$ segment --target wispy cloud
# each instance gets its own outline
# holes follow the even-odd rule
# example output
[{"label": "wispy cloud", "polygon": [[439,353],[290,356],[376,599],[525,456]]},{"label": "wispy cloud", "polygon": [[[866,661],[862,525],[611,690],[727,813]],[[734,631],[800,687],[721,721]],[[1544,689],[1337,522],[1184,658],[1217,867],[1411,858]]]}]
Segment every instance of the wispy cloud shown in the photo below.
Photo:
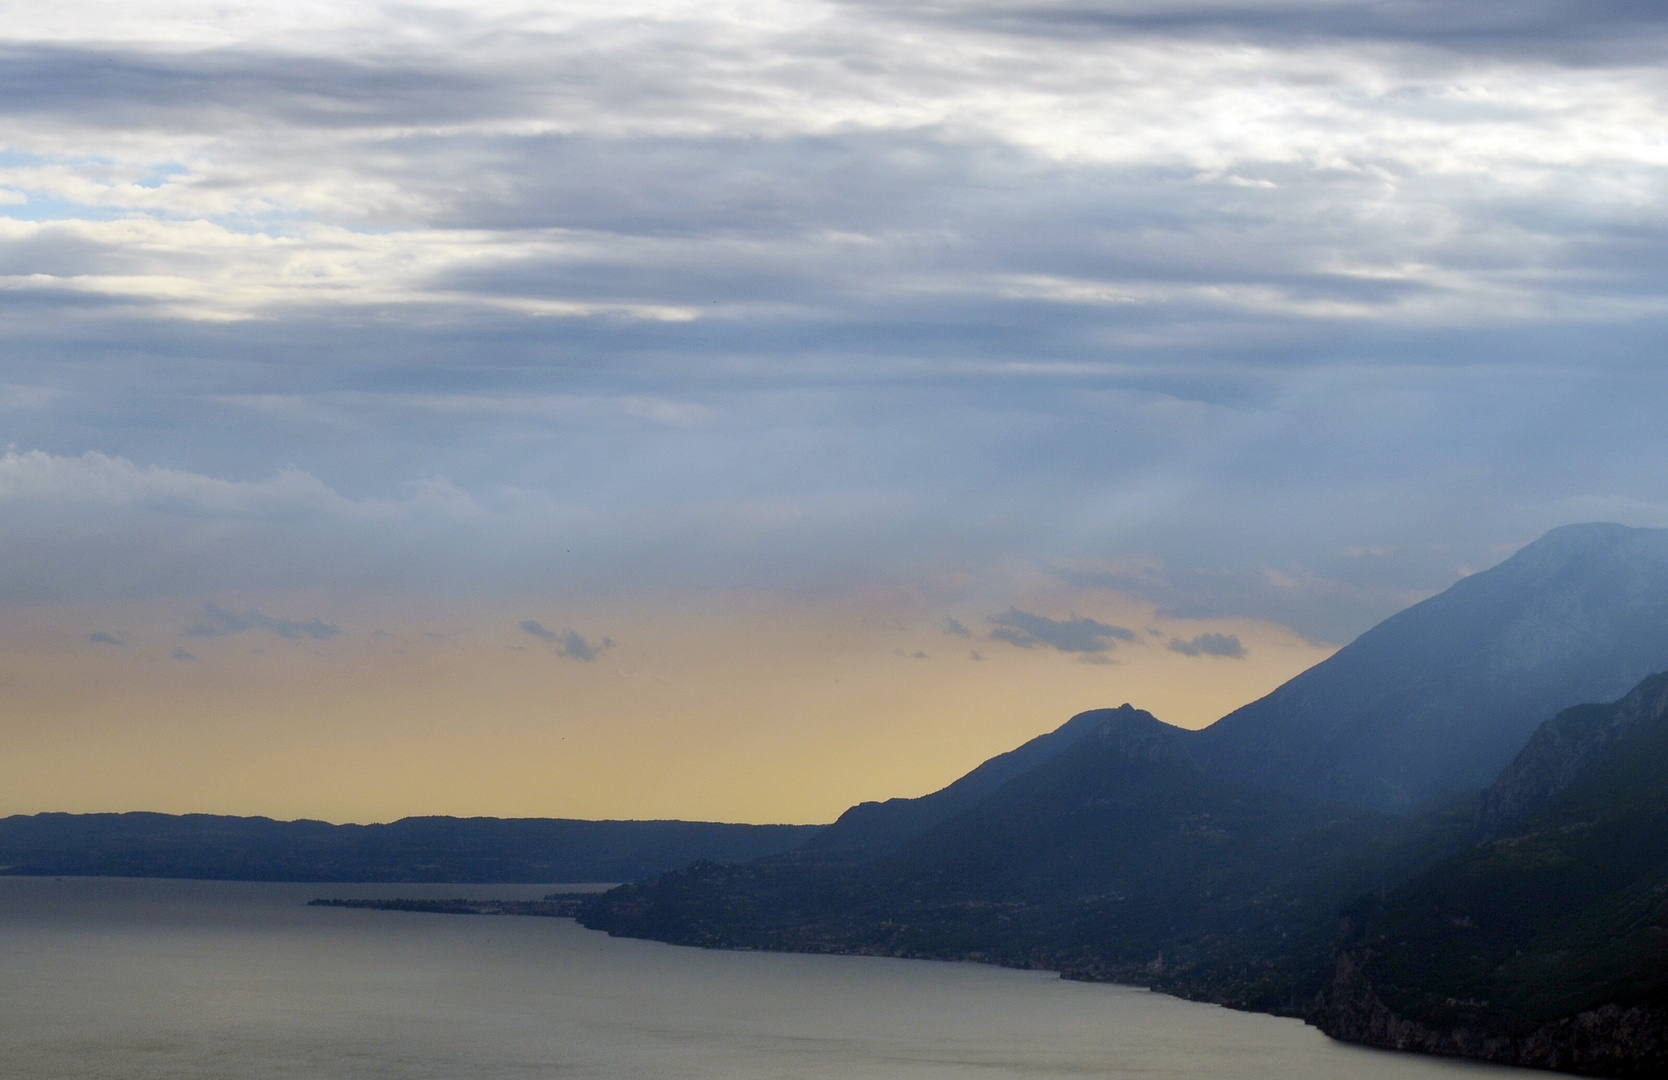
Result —
[{"label": "wispy cloud", "polygon": [[988,618],[996,628],[991,633],[991,638],[1026,648],[1043,645],[1065,652],[1088,654],[1104,653],[1112,648],[1117,641],[1133,641],[1138,638],[1131,629],[1075,616],[1058,620],[1012,608],[1006,612]]},{"label": "wispy cloud", "polygon": [[589,642],[577,632],[569,630],[563,636],[559,654],[581,661],[593,661],[603,651],[614,646],[613,639],[605,637],[595,643]]},{"label": "wispy cloud", "polygon": [[91,633],[88,639],[89,643],[117,646],[121,646],[126,643],[109,633],[100,631]]},{"label": "wispy cloud", "polygon": [[519,625],[523,631],[545,642],[558,645],[557,654],[581,661],[594,661],[600,653],[612,647],[615,643],[611,638],[605,637],[596,642],[590,642],[577,631],[569,630],[559,632],[548,629],[535,620],[525,620]]},{"label": "wispy cloud", "polygon": [[554,643],[561,640],[562,635],[547,629],[538,622],[533,620],[525,620],[519,625],[522,631],[549,643]]},{"label": "wispy cloud", "polygon": [[1668,33],[1654,8],[1631,0],[1551,0],[1530,4],[1504,0],[1468,0],[1460,5],[1444,0],[1407,0],[1390,8],[1378,0],[1326,0],[1322,2],[1267,2],[1263,0],[1181,0],[1157,4],[1144,0],[1071,0],[1043,3],[1026,0],[979,0],[958,5],[918,4],[886,5],[896,15],[926,22],[984,28],[987,32],[1094,40],[1186,38],[1249,41],[1270,49],[1323,43],[1415,46],[1469,56],[1488,55],[1582,64],[1634,63]]},{"label": "wispy cloud", "polygon": [[1172,638],[1167,647],[1172,650],[1190,656],[1209,656],[1238,659],[1247,656],[1246,648],[1237,636],[1214,633],[1204,633],[1187,640]]},{"label": "wispy cloud", "polygon": [[303,622],[294,620],[275,618],[257,611],[238,614],[209,603],[205,607],[204,619],[184,630],[185,635],[192,637],[216,637],[256,630],[267,630],[289,640],[311,639],[316,640],[327,640],[341,634],[340,628],[315,619]]}]

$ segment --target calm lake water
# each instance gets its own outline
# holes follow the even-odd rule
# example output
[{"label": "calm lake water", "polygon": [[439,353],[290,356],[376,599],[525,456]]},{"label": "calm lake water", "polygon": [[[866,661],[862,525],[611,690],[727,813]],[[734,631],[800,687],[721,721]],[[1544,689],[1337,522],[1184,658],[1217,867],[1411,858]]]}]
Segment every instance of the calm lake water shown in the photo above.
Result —
[{"label": "calm lake water", "polygon": [[924,961],[705,951],[608,938],[561,919],[437,915],[305,907],[314,896],[538,897],[553,886],[296,885],[138,880],[0,878],[0,1076],[8,1080],[293,1080],[381,1078],[680,1080],[996,1080],[1054,1077],[1411,1080],[1543,1075],[1365,1050],[1337,1044],[1296,1021],[1227,1011],[1122,987],[1065,982],[1047,974]]}]

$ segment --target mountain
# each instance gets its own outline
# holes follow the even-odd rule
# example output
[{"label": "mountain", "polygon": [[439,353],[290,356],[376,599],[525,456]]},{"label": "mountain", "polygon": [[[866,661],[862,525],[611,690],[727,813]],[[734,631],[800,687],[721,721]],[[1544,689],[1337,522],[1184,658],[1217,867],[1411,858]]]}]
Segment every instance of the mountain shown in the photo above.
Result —
[{"label": "mountain", "polygon": [[1604,1076],[1668,1076],[1668,767],[1668,673],[1652,677],[1616,703],[1572,708],[1549,720],[1479,800],[1479,820],[1486,837],[1385,894],[1362,901],[1343,921],[1342,946],[1314,1019],[1329,1034],[1354,1041]]},{"label": "mountain", "polygon": [[702,946],[849,952],[992,962],[1060,970],[1077,977],[1137,981],[1206,998],[1293,1009],[1294,988],[1325,964],[1338,911],[1374,884],[1406,826],[1397,819],[1233,785],[1202,772],[1190,752],[1196,736],[1128,705],[1081,715],[1057,731],[1046,757],[992,789],[972,805],[878,856],[810,843],[795,853],[746,865],[701,865],[611,892],[581,915],[585,925],[617,934]]},{"label": "mountain", "polygon": [[517,882],[632,881],[701,861],[747,861],[790,850],[818,831],[820,826],[722,824],[701,822],[421,817],[374,825],[338,825],[308,820],[281,822],[266,818],[142,813],[70,815],[49,813],[0,819],[0,873],[19,875],[88,875],[296,881]]},{"label": "mountain", "polygon": [[1557,528],[1504,561],[1381,623],[1322,663],[1202,731],[1196,755],[1207,770],[1238,784],[1402,812],[1432,798],[1482,788],[1522,747],[1537,725],[1559,710],[1584,702],[1613,700],[1653,671],[1668,669],[1668,530],[1636,529],[1607,523]]},{"label": "mountain", "polygon": [[989,759],[947,787],[922,797],[860,803],[845,811],[836,822],[807,841],[806,851],[861,857],[884,854],[969,808],[1010,780],[1064,753],[1083,735],[1101,726],[1115,711],[1102,708],[1078,714],[1053,731],[1037,737],[1008,752]]},{"label": "mountain", "polygon": [[1496,835],[1515,825],[1565,791],[1605,759],[1613,757],[1619,742],[1641,730],[1660,722],[1668,705],[1668,672],[1647,678],[1620,700],[1609,704],[1589,704],[1568,708],[1539,727],[1521,752],[1479,797],[1479,827],[1485,832]]},{"label": "mountain", "polygon": [[1668,676],[1646,677],[1668,667],[1668,531],[1585,524],[1553,531],[1504,562],[1382,623],[1327,661],[1201,732],[1173,728],[1130,706],[1086,713],[928,797],[859,806],[798,850],[747,864],[699,865],[614,890],[587,906],[581,921],[608,932],[703,946],[826,951],[977,960],[1141,984],[1189,997],[1309,1017],[1342,1039],[1613,1075],[1668,1074],[1668,768]]},{"label": "mountain", "polygon": [[1056,970],[1069,977],[1135,983],[1193,998],[1305,1017],[1334,1037],[1376,1045],[1603,1076],[1668,1076],[1668,672],[1649,677],[1617,702],[1571,707],[1544,723],[1487,790],[1437,811],[1388,816],[1235,785],[1201,769],[1193,753],[1198,738],[1128,706],[1075,717],[1069,745],[996,787],[972,806],[879,856],[842,859],[811,847],[746,864],[701,864],[611,891],[580,911],[583,924],[612,933],[710,947],[842,952],[977,961]]},{"label": "mountain", "polygon": [[[1235,785],[1281,791],[1295,797],[1402,812],[1429,799],[1479,789],[1518,751],[1538,724],[1565,706],[1615,698],[1650,672],[1668,668],[1668,531],[1586,523],[1553,530],[1503,562],[1381,623],[1322,663],[1195,735],[1188,733],[1187,753],[1207,771]],[[970,808],[1010,780],[1054,759],[1111,712],[1103,709],[1082,713],[1061,727],[985,763],[950,786],[924,797],[858,804],[806,843],[806,851],[860,858],[882,855]]]}]

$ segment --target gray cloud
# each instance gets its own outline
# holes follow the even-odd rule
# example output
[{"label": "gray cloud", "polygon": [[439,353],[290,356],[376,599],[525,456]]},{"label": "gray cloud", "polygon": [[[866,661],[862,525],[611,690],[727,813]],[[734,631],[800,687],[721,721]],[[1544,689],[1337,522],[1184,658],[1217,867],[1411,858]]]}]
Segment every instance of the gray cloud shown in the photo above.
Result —
[{"label": "gray cloud", "polygon": [[113,635],[106,632],[94,632],[89,635],[88,641],[91,643],[117,646],[121,646],[126,643]]},{"label": "gray cloud", "polygon": [[1212,633],[1204,633],[1187,640],[1172,638],[1168,645],[1169,649],[1190,656],[1208,656],[1230,658],[1243,658],[1248,652],[1237,636]]},{"label": "gray cloud", "polygon": [[513,96],[502,83],[433,64],[417,67],[398,62],[345,60],[243,49],[208,49],[173,55],[140,51],[32,44],[0,48],[0,91],[9,114],[44,115],[81,124],[154,126],[162,124],[209,128],[239,114],[264,116],[287,125],[333,128],[374,128],[440,120],[461,120],[501,114]]},{"label": "gray cloud", "polygon": [[1102,653],[1112,648],[1116,641],[1136,641],[1134,632],[1124,627],[1106,624],[1092,619],[1072,617],[1066,620],[1056,620],[1013,608],[1003,614],[988,617],[988,621],[998,628],[991,632],[991,638],[1026,648],[1043,645],[1065,652],[1092,654]]},{"label": "gray cloud", "polygon": [[871,6],[903,16],[983,28],[994,32],[1064,36],[1202,36],[1279,46],[1329,41],[1414,45],[1469,54],[1531,56],[1583,63],[1636,63],[1649,55],[1650,43],[1661,42],[1665,32],[1659,8],[1645,0],[1405,0],[1390,5],[1379,0],[1338,0],[1286,2],[1202,0],[1156,3],[1146,0],[1068,0],[1062,4],[1004,0],[951,5],[888,1]]},{"label": "gray cloud", "polygon": [[535,620],[526,620],[519,625],[523,631],[545,642],[558,645],[557,655],[583,661],[593,661],[604,651],[616,644],[611,638],[605,637],[598,642],[590,642],[577,631],[571,630],[559,632],[548,629]]},{"label": "gray cloud", "polygon": [[238,614],[209,603],[205,605],[204,619],[183,631],[187,637],[217,637],[259,629],[269,631],[289,640],[309,639],[326,640],[342,634],[340,629],[316,619],[305,622],[274,618],[257,611]]},{"label": "gray cloud", "polygon": [[945,623],[945,633],[953,636],[964,637],[971,637],[972,635],[970,630],[958,620],[954,618],[946,618]]},{"label": "gray cloud", "polygon": [[601,652],[613,646],[613,640],[604,636],[598,644],[589,642],[577,632],[569,630],[562,637],[562,646],[558,651],[560,655],[583,661],[594,661]]},{"label": "gray cloud", "polygon": [[[992,611],[1007,605],[1012,567],[1051,566],[1073,590],[1119,589],[1180,617],[1259,616],[1336,643],[1555,524],[1598,517],[1668,525],[1653,411],[1668,387],[1657,356],[1668,322],[1666,168],[1649,134],[1665,106],[1654,60],[1663,26],[1655,4],[1608,2],[1067,3],[858,3],[826,7],[814,33],[765,4],[758,34],[702,17],[608,17],[558,31],[464,9],[368,16],[350,33],[233,32],[236,48],[122,46],[14,28],[0,87],[10,150],[0,163],[0,318],[8,328],[8,375],[33,404],[5,411],[12,454],[0,470],[0,597],[61,600],[354,587],[492,597],[742,587],[809,593],[957,580]],[[228,612],[199,624],[210,632],[324,626]],[[407,48],[410,21],[445,30]]]},{"label": "gray cloud", "polygon": [[173,660],[185,662],[198,660],[196,656],[186,650],[182,647],[176,647],[171,654]]},{"label": "gray cloud", "polygon": [[[1319,550],[1307,553],[1314,562],[1280,565],[1273,552],[1242,551],[1215,563],[1196,563],[1185,548],[1172,548],[1173,563],[1113,571],[1055,570],[1056,576],[1080,588],[1107,589],[1153,601],[1163,616],[1186,619],[1254,615],[1288,626],[1315,643],[1342,644],[1369,626],[1452,583],[1459,575],[1449,568],[1461,563],[1452,556],[1404,560],[1399,580],[1392,583],[1359,580],[1347,560]],[[1479,550],[1475,565],[1487,565],[1496,560]]]}]

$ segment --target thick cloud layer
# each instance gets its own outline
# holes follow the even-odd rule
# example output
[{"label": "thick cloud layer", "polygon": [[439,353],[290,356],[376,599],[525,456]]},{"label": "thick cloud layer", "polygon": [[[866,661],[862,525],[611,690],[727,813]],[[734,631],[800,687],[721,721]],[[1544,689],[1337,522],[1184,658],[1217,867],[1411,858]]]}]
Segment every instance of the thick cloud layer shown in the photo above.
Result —
[{"label": "thick cloud layer", "polygon": [[[0,320],[8,343],[0,384],[0,597],[58,599],[353,586],[443,594],[598,593],[751,586],[806,595],[895,583],[946,596],[1044,644],[1067,610],[1028,615],[1011,583],[1038,572],[1069,589],[1116,588],[1181,616],[1259,615],[1334,642],[1561,522],[1599,518],[1668,525],[1658,411],[1668,249],[1668,81],[1657,62],[1665,22],[1650,5],[1494,2],[901,3],[201,5],[165,2],[15,6],[0,43]],[[1234,643],[1206,635],[1175,646],[1205,656],[1235,656]],[[564,655],[589,660],[601,646],[565,630]]]}]

